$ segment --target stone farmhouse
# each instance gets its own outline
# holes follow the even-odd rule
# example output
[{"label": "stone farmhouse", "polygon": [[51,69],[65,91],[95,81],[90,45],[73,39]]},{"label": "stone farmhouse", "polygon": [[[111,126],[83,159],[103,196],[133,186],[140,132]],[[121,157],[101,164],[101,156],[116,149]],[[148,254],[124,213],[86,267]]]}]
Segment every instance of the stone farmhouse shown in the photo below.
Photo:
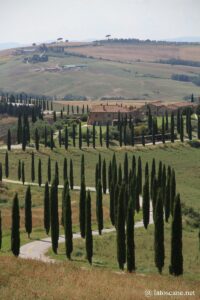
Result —
[{"label": "stone farmhouse", "polygon": [[150,107],[151,113],[154,116],[160,116],[164,115],[167,110],[170,114],[172,112],[176,113],[178,110],[182,110],[189,107],[193,108],[197,107],[197,103],[185,102],[179,102],[167,104],[163,102],[159,101],[155,101],[146,103],[138,107],[131,105],[130,106],[119,104],[101,104],[92,106],[89,114],[87,124],[90,125],[105,125],[107,124],[112,125],[118,121],[119,113],[121,118],[126,118],[124,117],[130,118],[134,120],[138,119],[142,120],[148,113]]}]

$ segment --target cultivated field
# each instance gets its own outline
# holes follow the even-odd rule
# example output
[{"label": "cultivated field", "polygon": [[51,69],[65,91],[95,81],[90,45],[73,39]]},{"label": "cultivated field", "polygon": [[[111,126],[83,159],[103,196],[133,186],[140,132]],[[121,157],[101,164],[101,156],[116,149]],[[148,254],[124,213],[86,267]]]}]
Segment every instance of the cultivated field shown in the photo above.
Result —
[{"label": "cultivated field", "polygon": [[[185,74],[189,76],[194,76],[200,74],[200,68],[187,66],[173,66],[166,64],[154,63],[161,58],[166,59],[176,57],[184,59],[198,60],[200,52],[198,46],[150,46],[146,45],[140,46],[126,46],[114,45],[116,46],[84,47],[72,47],[65,49],[72,54],[68,55],[54,53],[49,55],[49,61],[44,63],[30,64],[26,64],[22,62],[25,55],[13,56],[6,52],[0,58],[0,90],[20,92],[33,93],[56,96],[58,99],[70,94],[73,99],[83,96],[93,100],[105,97],[121,97],[130,99],[151,100],[159,99],[165,101],[179,101],[193,93],[199,96],[200,92],[199,87],[190,82],[186,82],[175,81],[171,79],[172,74]],[[86,67],[79,70],[75,69],[67,70],[61,72],[57,71],[49,72],[43,70],[46,68],[54,68],[58,66],[69,65],[79,65],[83,63]],[[77,57],[72,53],[92,56],[95,58]]]}]

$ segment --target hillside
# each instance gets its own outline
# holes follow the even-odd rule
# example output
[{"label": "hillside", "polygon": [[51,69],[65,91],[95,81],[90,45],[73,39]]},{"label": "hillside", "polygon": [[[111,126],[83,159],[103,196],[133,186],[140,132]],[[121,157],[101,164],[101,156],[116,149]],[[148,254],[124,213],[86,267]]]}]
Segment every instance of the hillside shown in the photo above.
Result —
[{"label": "hillside", "polygon": [[119,45],[102,44],[95,46],[91,43],[84,44],[78,43],[71,43],[67,44],[63,44],[65,51],[60,53],[55,51],[56,45],[51,45],[46,53],[49,61],[33,63],[28,61],[32,55],[41,55],[42,52],[33,48],[28,48],[31,52],[14,55],[14,50],[0,52],[0,90],[9,91],[32,93],[42,94],[62,98],[67,95],[72,98],[77,99],[81,96],[91,99],[98,99],[104,97],[117,97],[146,100],[157,99],[168,101],[181,100],[193,93],[196,95],[200,95],[200,87],[190,82],[183,82],[170,79],[173,74],[183,74],[189,76],[198,76],[200,73],[200,67],[180,65],[172,65],[168,63],[158,63],[160,60],[165,61],[171,59],[178,59],[195,62],[200,60],[200,45],[194,45]]}]

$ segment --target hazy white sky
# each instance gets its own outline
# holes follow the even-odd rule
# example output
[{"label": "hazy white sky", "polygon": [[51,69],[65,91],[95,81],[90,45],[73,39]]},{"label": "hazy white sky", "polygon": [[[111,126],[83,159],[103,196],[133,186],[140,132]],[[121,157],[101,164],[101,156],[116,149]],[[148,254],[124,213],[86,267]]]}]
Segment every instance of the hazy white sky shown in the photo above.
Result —
[{"label": "hazy white sky", "polygon": [[74,40],[83,40],[93,38],[104,38],[106,34],[110,34],[114,37],[135,37],[143,39],[160,39],[187,36],[200,36],[200,0],[96,0],[0,0],[0,10],[1,14],[0,21],[0,43],[13,41],[23,43],[29,43],[56,39],[61,36],[65,39]]}]

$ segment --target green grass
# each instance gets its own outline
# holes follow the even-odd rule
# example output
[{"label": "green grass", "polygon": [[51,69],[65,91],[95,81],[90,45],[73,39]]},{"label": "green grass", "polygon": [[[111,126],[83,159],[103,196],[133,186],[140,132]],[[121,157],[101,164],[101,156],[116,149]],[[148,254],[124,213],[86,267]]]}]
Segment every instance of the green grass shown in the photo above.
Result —
[{"label": "green grass", "polygon": [[[135,252],[137,273],[142,273],[147,274],[158,273],[154,263],[154,226],[150,225],[147,230],[140,228],[135,229]],[[200,265],[200,254],[198,240],[198,231],[188,226],[184,226],[183,231],[183,246],[184,268],[184,273],[183,277],[192,280],[200,280],[200,275],[199,271]],[[113,269],[114,270],[119,270],[116,255],[116,233],[112,233],[108,234],[104,234],[101,236],[93,236],[93,246],[94,250],[93,257],[93,265],[92,267]],[[85,240],[81,239],[73,239],[73,245],[72,262],[80,267],[89,267],[85,255]],[[169,224],[165,224],[165,265],[162,273],[165,275],[169,274],[168,267],[170,263],[170,243],[171,229]],[[53,254],[52,250],[49,250],[48,255],[55,259],[66,261],[65,248],[63,243],[59,245],[58,255]]]},{"label": "green grass", "polygon": [[[176,143],[172,145],[170,144],[147,147],[132,148],[130,147],[119,149],[121,148],[113,148],[109,149],[103,148],[94,149],[90,148],[85,148],[82,150],[71,148],[66,152],[63,147],[52,150],[43,148],[38,152],[35,151],[36,178],[37,176],[37,167],[38,159],[42,158],[42,180],[44,183],[47,179],[47,161],[50,154],[52,162],[52,173],[53,175],[55,161],[58,161],[60,174],[60,183],[62,183],[62,170],[64,157],[67,157],[69,165],[69,160],[72,159],[74,166],[74,181],[75,185],[80,185],[80,167],[81,155],[85,154],[85,160],[86,186],[94,186],[95,172],[95,166],[98,160],[99,152],[102,157],[106,159],[107,166],[114,153],[116,154],[117,162],[123,165],[124,155],[127,151],[130,164],[133,153],[137,160],[140,155],[143,162],[143,170],[146,162],[148,162],[151,166],[152,158],[156,159],[157,168],[160,160],[164,163],[173,167],[176,172],[177,186],[177,190],[181,195],[181,199],[186,205],[191,206],[195,209],[200,209],[200,204],[199,200],[200,196],[199,182],[200,172],[200,161],[199,159],[200,149],[192,147],[186,143]],[[30,181],[30,177],[31,151],[12,150],[9,154],[10,166],[10,174],[9,178],[17,180],[17,167],[18,159],[25,161],[26,181]],[[4,164],[5,151],[1,150],[0,153],[0,161]]]}]

